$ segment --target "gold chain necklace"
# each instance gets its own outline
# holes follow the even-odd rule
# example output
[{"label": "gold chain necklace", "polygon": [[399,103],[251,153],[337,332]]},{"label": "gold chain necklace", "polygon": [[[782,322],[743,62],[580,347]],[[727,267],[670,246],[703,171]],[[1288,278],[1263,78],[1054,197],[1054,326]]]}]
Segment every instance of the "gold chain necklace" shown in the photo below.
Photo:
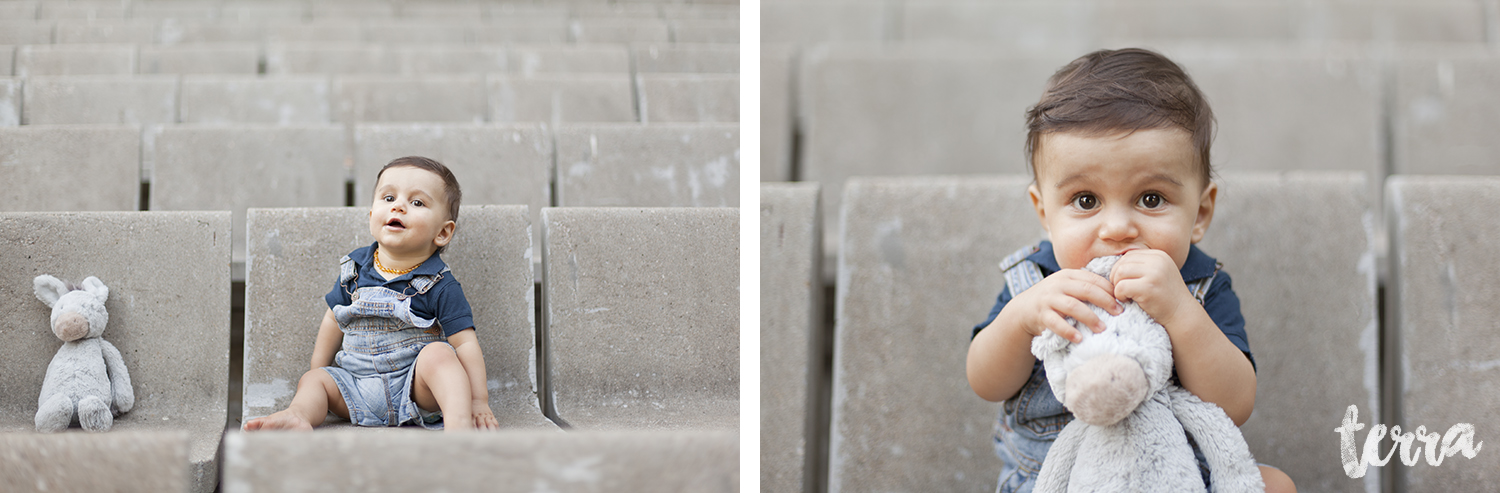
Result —
[{"label": "gold chain necklace", "polygon": [[375,250],[373,255],[374,259],[374,263],[377,269],[385,273],[395,275],[403,275],[423,265],[420,263],[414,266],[404,269],[396,270],[388,269],[381,264],[377,248]]}]

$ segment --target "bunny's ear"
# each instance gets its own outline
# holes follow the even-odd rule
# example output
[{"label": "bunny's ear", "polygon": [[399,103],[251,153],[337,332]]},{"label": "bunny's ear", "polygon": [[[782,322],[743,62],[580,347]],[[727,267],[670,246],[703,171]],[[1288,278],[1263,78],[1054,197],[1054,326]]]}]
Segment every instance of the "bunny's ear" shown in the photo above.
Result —
[{"label": "bunny's ear", "polygon": [[88,276],[82,283],[82,289],[87,292],[96,296],[101,299],[107,299],[109,293],[109,289],[98,278],[93,276]]},{"label": "bunny's ear", "polygon": [[34,289],[36,297],[49,307],[52,307],[61,296],[70,291],[64,282],[50,275],[39,275],[34,280]]}]

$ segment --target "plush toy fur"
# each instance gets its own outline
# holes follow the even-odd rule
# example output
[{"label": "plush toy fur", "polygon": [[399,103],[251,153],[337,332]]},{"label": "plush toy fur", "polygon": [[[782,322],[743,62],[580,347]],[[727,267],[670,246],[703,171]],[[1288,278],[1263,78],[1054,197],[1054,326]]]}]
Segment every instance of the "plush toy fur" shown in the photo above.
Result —
[{"label": "plush toy fur", "polygon": [[[1032,353],[1043,362],[1053,393],[1077,418],[1063,429],[1048,452],[1035,487],[1035,492],[1092,491],[1206,491],[1187,435],[1191,435],[1207,459],[1214,492],[1264,492],[1261,475],[1240,432],[1220,407],[1203,401],[1170,380],[1173,364],[1169,334],[1134,302],[1122,302],[1125,310],[1118,318],[1092,305],[1093,311],[1106,323],[1106,331],[1096,334],[1074,321],[1084,340],[1076,345],[1049,331],[1033,340]],[[1094,259],[1086,269],[1106,278],[1119,256]]]},{"label": "plush toy fur", "polygon": [[35,295],[51,309],[50,325],[55,335],[64,341],[49,365],[41,390],[35,424],[39,432],[57,432],[76,422],[92,433],[111,429],[114,417],[133,408],[134,395],[129,376],[120,353],[113,345],[101,337],[108,320],[105,303],[109,290],[100,280],[92,276],[85,279],[81,286],[75,287],[47,274],[34,278]]}]

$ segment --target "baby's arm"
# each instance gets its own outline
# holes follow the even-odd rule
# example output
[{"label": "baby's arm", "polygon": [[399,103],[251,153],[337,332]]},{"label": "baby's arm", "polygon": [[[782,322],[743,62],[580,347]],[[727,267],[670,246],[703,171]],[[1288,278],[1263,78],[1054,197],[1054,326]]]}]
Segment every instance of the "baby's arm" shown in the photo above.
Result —
[{"label": "baby's arm", "polygon": [[1172,344],[1174,362],[1181,385],[1204,401],[1219,405],[1238,427],[1248,419],[1254,406],[1256,390],[1256,378],[1254,370],[1248,359],[1227,337],[1187,289],[1175,264],[1166,253],[1156,250],[1135,250],[1127,253],[1115,266],[1111,274],[1115,287],[1115,295],[1121,300],[1133,300],[1166,329]]},{"label": "baby's arm", "polygon": [[498,429],[498,423],[489,405],[486,370],[483,355],[472,327],[448,336],[448,342],[455,348],[458,358],[469,378],[471,389],[473,416],[475,429],[486,430],[493,430]]},{"label": "baby's arm", "polygon": [[315,369],[332,366],[335,354],[340,349],[342,342],[342,332],[332,310],[328,309],[320,325],[310,363],[311,369]]},{"label": "baby's arm", "polygon": [[1005,400],[1019,391],[1029,377],[1035,362],[1030,350],[1033,338],[1047,329],[1066,339],[1077,342],[1081,336],[1063,317],[1071,317],[1086,324],[1096,333],[1104,330],[1103,322],[1088,307],[1085,302],[1104,307],[1112,314],[1119,314],[1122,310],[1112,296],[1112,287],[1106,279],[1086,271],[1072,269],[1057,272],[1017,295],[1004,307],[991,324],[977,334],[971,342],[966,361],[967,376],[972,389],[981,397],[992,402]]}]

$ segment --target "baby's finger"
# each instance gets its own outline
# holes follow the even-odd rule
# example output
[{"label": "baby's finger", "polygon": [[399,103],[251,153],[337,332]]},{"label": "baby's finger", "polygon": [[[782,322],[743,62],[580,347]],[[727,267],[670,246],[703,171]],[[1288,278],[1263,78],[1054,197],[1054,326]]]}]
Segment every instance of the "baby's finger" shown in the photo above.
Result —
[{"label": "baby's finger", "polygon": [[1080,333],[1069,324],[1059,315],[1055,313],[1048,313],[1043,318],[1043,327],[1070,341],[1074,343],[1079,343],[1083,341]]},{"label": "baby's finger", "polygon": [[1064,293],[1075,298],[1102,308],[1112,315],[1118,315],[1123,313],[1123,308],[1115,298],[1115,286],[1106,278],[1084,271],[1076,271],[1075,276],[1071,278],[1079,282],[1069,283],[1063,288]]},{"label": "baby's finger", "polygon": [[1095,333],[1099,333],[1104,331],[1106,327],[1103,322],[1084,302],[1074,298],[1065,297],[1061,306],[1055,307],[1059,315],[1070,317],[1088,327]]}]

